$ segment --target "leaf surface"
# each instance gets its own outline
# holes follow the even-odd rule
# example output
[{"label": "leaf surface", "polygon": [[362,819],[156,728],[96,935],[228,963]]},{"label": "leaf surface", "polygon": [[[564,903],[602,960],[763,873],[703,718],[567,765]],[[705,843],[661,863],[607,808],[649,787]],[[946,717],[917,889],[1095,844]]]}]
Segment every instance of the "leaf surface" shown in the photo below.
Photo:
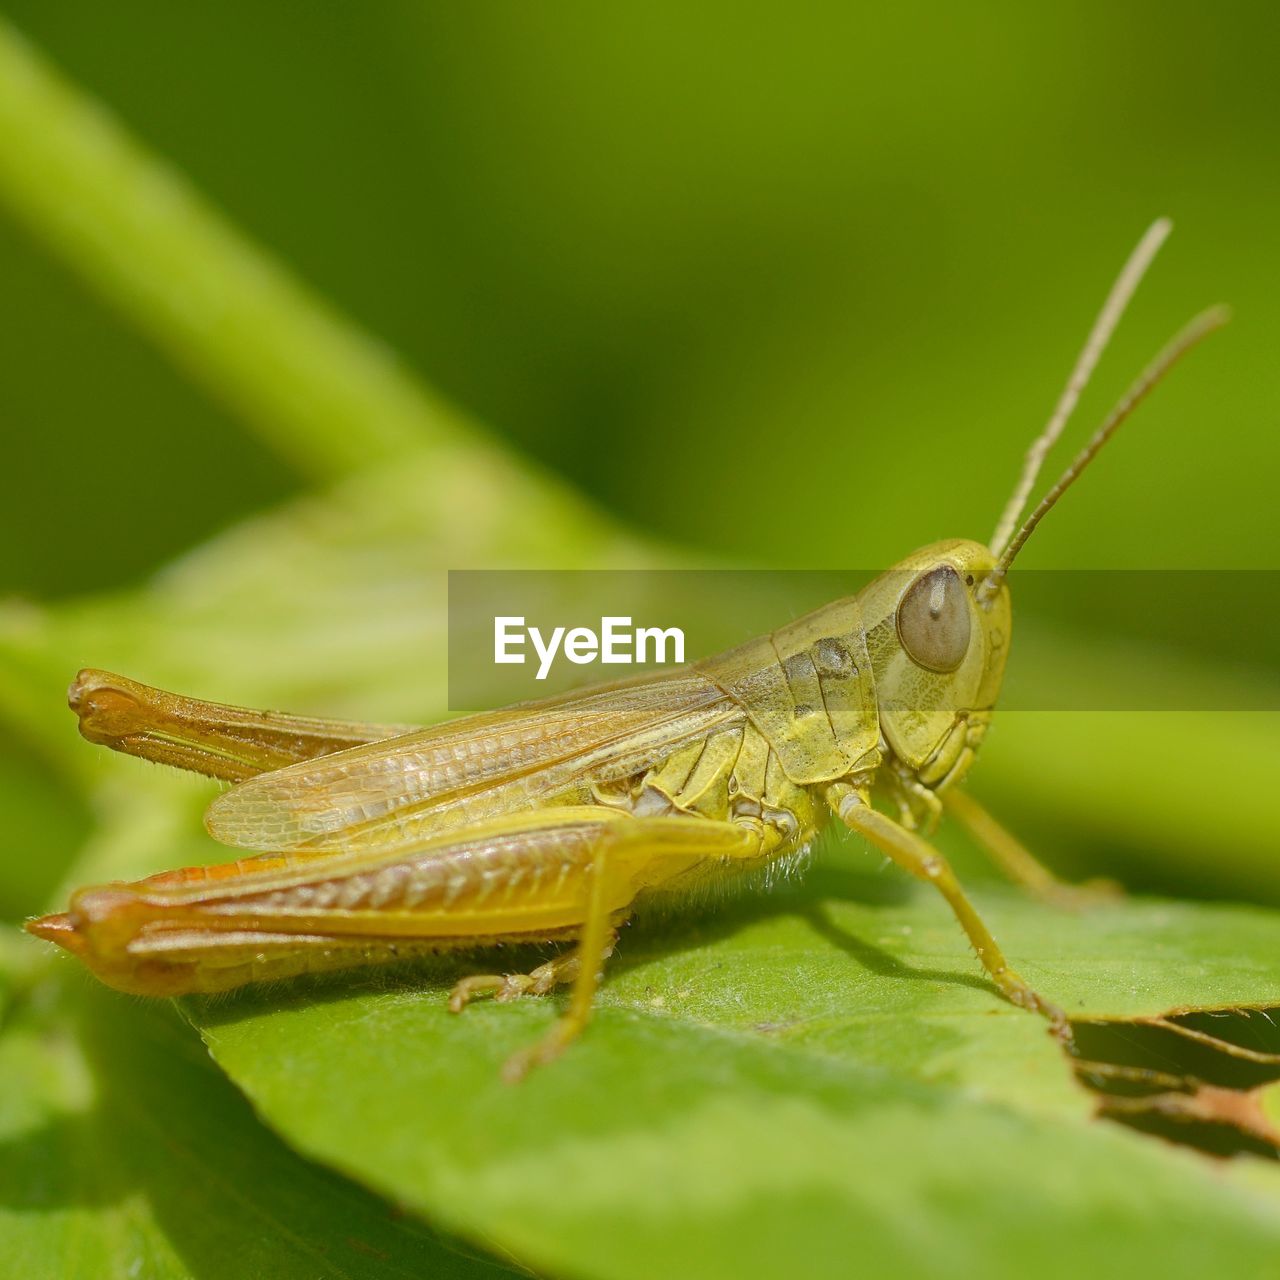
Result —
[{"label": "leaf surface", "polygon": [[21,982],[9,967],[9,1002],[0,1039],[0,1237],[5,1274],[54,1280],[75,1276],[172,1278],[272,1276],[285,1280],[436,1275],[471,1279],[505,1272],[439,1236],[380,1198],[298,1156],[262,1126],[169,1007],[116,1000],[69,971]]},{"label": "leaf surface", "polygon": [[[595,1021],[579,1046],[516,1089],[499,1082],[502,1058],[545,1030],[555,1010],[542,1005],[474,1006],[458,1017],[444,1011],[445,983],[408,975],[189,1007],[217,1059],[272,1122],[302,1148],[464,1232],[484,1231],[535,1265],[592,1275],[787,1276],[802,1256],[811,1275],[844,1275],[854,1255],[874,1274],[973,1276],[1078,1275],[1080,1266],[1189,1275],[1212,1265],[1264,1276],[1280,1241],[1280,1178],[1259,1179],[1249,1191],[1204,1159],[1093,1119],[1092,1104],[1038,1019],[1003,1005],[983,979],[943,906],[926,894],[884,903],[883,884],[836,865],[764,905],[744,901],[689,928],[642,929],[626,941]],[[1000,937],[1033,982],[1078,1014],[1148,1014],[1186,1003],[1280,1002],[1280,916],[1267,912],[1138,901],[1082,920],[994,892],[981,899]]]},{"label": "leaf surface", "polygon": [[[1226,1166],[1093,1119],[1094,1104],[1039,1021],[998,1001],[942,904],[853,847],[827,846],[807,881],[686,916],[643,924],[628,934],[589,1034],[562,1060],[513,1090],[497,1078],[504,1057],[546,1029],[556,1002],[475,1007],[454,1018],[443,1007],[457,965],[305,983],[184,1006],[220,1065],[287,1142],[454,1232],[539,1268],[592,1276],[784,1275],[802,1255],[816,1274],[843,1274],[851,1256],[901,1276],[1017,1276],[1142,1267],[1189,1275],[1215,1262],[1250,1277],[1280,1242],[1280,1193],[1273,1168],[1256,1161]],[[225,857],[198,825],[210,786],[96,751],[48,718],[70,670],[89,660],[202,695],[294,709],[399,720],[430,719],[443,711],[441,567],[453,556],[485,560],[534,554],[581,565],[626,558],[626,544],[591,542],[548,512],[523,535],[475,504],[459,526],[454,499],[426,463],[367,474],[228,535],[133,597],[11,615],[0,649],[0,678],[16,720],[40,724],[34,740],[65,768],[92,804],[94,832],[66,885]],[[1280,915],[1262,909],[1141,900],[1070,916],[987,886],[976,895],[997,936],[1027,977],[1076,1016],[1134,1016],[1190,1005],[1280,1005]],[[1087,773],[1077,770],[1076,809],[1104,821],[1111,808],[1093,808]],[[1051,771],[1056,743],[1048,734],[1040,740]]]}]

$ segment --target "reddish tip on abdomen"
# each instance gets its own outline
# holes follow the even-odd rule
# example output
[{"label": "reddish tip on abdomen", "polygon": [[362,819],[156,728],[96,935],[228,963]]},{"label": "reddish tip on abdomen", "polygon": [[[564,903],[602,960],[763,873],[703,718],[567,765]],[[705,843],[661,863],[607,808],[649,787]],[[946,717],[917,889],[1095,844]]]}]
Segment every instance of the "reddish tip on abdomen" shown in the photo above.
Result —
[{"label": "reddish tip on abdomen", "polygon": [[26,921],[24,926],[27,932],[48,941],[59,944],[74,954],[81,955],[84,950],[84,937],[78,928],[70,913],[56,913]]}]

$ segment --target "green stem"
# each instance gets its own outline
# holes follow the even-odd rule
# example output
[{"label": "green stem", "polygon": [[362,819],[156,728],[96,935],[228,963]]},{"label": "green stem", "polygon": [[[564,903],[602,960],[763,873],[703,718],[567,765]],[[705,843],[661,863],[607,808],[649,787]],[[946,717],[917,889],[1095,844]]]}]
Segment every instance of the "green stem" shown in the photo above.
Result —
[{"label": "green stem", "polygon": [[0,197],[37,238],[87,280],[176,361],[241,414],[269,445],[311,477],[327,479],[431,444],[463,444],[476,430],[419,383],[388,350],[346,321],[216,213],[183,176],[140,145],[111,113],[64,79],[21,35],[0,18]]}]

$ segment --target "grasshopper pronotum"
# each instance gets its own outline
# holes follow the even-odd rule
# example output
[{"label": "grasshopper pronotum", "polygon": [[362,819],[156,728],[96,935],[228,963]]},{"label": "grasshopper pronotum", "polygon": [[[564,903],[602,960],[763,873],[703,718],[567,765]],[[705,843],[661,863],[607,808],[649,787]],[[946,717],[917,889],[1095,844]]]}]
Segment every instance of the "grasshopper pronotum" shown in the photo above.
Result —
[{"label": "grasshopper pronotum", "polygon": [[[27,929],[74,952],[103,982],[125,991],[155,996],[224,990],[258,980],[501,942],[572,941],[577,945],[528,974],[481,975],[460,980],[449,999],[455,1012],[481,992],[508,999],[573,983],[568,1008],[544,1040],[510,1060],[510,1078],[557,1054],[584,1027],[618,927],[637,901],[798,853],[834,818],[944,895],[1000,993],[1064,1031],[1066,1018],[1013,970],[943,858],[923,839],[945,807],[1018,879],[1041,891],[1061,887],[959,787],[986,732],[1002,682],[1012,624],[1006,572],[1033,529],[1142,398],[1180,357],[1227,318],[1221,307],[1201,313],[1157,356],[1026,520],[1022,516],[1045,455],[1060,434],[1127,301],[1170,228],[1162,219],[1147,232],[1113,287],[1048,424],[1033,444],[990,546],[958,539],[920,549],[857,593],[731,651],[681,669],[420,729],[345,723],[242,710],[171,695],[101,671],[82,671],[69,694],[85,737],[115,749],[236,783],[210,806],[206,824],[216,838],[257,855],[76,892],[68,912],[29,921]],[[896,805],[896,818],[872,806],[873,796]]]}]

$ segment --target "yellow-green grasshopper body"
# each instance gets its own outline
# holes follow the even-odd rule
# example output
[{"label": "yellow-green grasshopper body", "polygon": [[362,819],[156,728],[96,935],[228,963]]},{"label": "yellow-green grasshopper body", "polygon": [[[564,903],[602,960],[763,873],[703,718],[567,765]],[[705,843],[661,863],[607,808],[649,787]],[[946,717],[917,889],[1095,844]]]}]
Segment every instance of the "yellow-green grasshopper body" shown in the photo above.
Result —
[{"label": "yellow-green grasshopper body", "polygon": [[1011,969],[943,858],[923,839],[946,803],[1024,879],[1047,876],[957,788],[974,761],[1001,688],[1012,630],[1006,568],[1039,519],[1168,366],[1223,318],[1207,312],[1166,349],[1020,530],[1013,531],[1044,452],[1058,433],[1106,335],[1168,227],[1156,224],[1117,283],[1056,414],[1037,444],[993,546],[955,540],[920,549],[857,593],[733,650],[678,670],[416,730],[254,712],[178,697],[99,671],[82,672],[70,694],[85,736],[126,752],[235,782],[211,807],[206,821],[213,836],[256,856],[77,892],[68,911],[29,922],[31,932],[62,944],[110,986],[151,996],[223,990],[254,981],[487,943],[572,940],[578,945],[530,974],[484,975],[460,981],[450,1002],[456,1010],[481,991],[507,998],[574,982],[569,1010],[546,1040],[512,1062],[512,1076],[558,1052],[583,1026],[618,924],[647,895],[682,893],[711,879],[795,856],[829,821],[839,821],[944,894],[1000,992],[1063,1027],[1064,1017]]}]

